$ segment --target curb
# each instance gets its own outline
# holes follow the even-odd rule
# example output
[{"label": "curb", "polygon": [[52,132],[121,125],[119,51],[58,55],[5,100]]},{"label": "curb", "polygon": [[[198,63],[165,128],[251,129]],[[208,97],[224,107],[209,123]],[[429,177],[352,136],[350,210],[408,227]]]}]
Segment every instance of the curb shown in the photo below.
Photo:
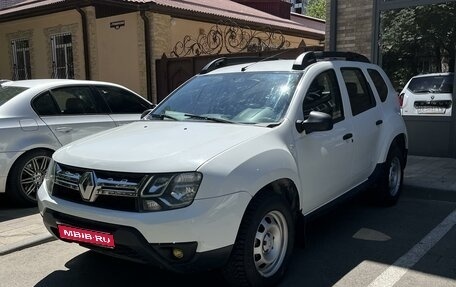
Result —
[{"label": "curb", "polygon": [[3,246],[0,247],[0,256],[6,255],[16,251],[18,251],[31,247],[38,245],[56,240],[51,234],[39,234],[41,235],[36,235],[26,239],[10,244]]}]

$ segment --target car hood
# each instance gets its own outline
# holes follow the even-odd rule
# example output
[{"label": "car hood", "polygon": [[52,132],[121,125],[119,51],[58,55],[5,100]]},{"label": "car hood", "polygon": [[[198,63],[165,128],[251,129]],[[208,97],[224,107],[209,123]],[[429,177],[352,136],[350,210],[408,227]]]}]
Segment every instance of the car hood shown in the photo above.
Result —
[{"label": "car hood", "polygon": [[272,130],[268,128],[248,125],[183,121],[139,121],[99,133],[66,145],[54,153],[53,158],[60,163],[83,168],[127,172],[145,172],[149,173],[164,172],[195,171],[205,162],[230,148],[248,140],[255,138]]}]

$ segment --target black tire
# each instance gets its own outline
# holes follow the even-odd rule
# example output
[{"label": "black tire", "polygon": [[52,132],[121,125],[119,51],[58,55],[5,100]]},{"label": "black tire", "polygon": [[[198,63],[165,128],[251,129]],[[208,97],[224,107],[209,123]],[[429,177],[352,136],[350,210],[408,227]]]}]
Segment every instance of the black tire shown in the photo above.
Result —
[{"label": "black tire", "polygon": [[43,180],[51,158],[52,153],[45,150],[34,150],[22,155],[14,164],[8,176],[7,188],[6,192],[10,200],[16,205],[24,207],[32,207],[37,205],[36,194]]},{"label": "black tire", "polygon": [[403,178],[404,172],[404,160],[403,155],[400,149],[396,146],[392,146],[388,154],[384,167],[382,171],[378,182],[377,195],[377,201],[380,205],[389,206],[396,204],[400,196],[402,189]]},{"label": "black tire", "polygon": [[[295,230],[294,217],[289,204],[282,196],[271,192],[264,192],[252,200],[245,213],[229,260],[223,271],[226,280],[233,286],[275,286],[282,278],[286,270],[294,246],[295,234]],[[262,237],[261,241],[256,237]]]}]

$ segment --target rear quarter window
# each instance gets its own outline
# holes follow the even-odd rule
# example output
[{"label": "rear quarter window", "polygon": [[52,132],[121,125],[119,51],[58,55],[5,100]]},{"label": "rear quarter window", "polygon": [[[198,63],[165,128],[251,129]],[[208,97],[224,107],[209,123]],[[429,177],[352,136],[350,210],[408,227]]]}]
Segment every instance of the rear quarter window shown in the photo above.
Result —
[{"label": "rear quarter window", "polygon": [[384,102],[386,101],[388,94],[388,87],[385,81],[381,75],[377,70],[373,69],[368,69],[368,72],[374,84],[379,96],[381,101]]}]

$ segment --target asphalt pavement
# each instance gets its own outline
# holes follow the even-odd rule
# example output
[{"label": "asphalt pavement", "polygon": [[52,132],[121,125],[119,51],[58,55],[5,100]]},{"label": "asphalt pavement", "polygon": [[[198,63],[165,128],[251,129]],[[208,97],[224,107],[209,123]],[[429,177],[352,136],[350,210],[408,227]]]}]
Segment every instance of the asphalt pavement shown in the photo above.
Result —
[{"label": "asphalt pavement", "polygon": [[[403,197],[415,197],[424,199],[456,202],[456,159],[450,158],[424,157],[418,156],[409,156],[404,175]],[[25,209],[17,208],[13,209],[3,204],[0,208],[0,256],[50,241],[55,240],[43,225],[42,220],[37,208],[29,208]]]}]

